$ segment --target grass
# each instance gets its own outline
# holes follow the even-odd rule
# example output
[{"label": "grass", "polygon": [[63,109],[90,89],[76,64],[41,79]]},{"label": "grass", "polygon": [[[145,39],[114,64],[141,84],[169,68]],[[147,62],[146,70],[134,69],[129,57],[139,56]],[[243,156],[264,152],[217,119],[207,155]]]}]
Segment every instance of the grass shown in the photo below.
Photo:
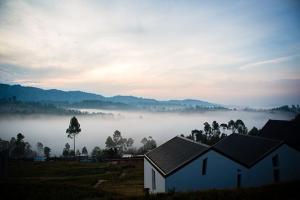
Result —
[{"label": "grass", "polygon": [[[10,162],[8,178],[0,181],[0,186],[9,198],[10,199],[65,199],[122,199],[129,197],[133,197],[142,198],[143,194],[143,163],[115,165],[107,163],[86,163],[72,162],[57,161],[53,162]],[[94,185],[100,180],[106,180],[96,188]]]},{"label": "grass", "polygon": [[[8,178],[0,180],[1,197],[8,197],[5,199],[32,200],[56,200],[81,199],[90,200],[113,199],[134,199],[132,200],[143,199],[152,200],[156,199],[161,200],[165,199],[170,200],[179,200],[183,199],[196,200],[212,200],[227,199],[232,200],[243,199],[245,200],[260,199],[264,200],[269,199],[300,199],[300,194],[298,190],[300,187],[300,182],[294,182],[275,184],[257,188],[226,190],[211,190],[195,192],[176,193],[172,193],[152,195],[146,197],[143,193],[143,163],[113,165],[106,163],[84,163],[56,161],[54,162],[9,162],[9,174]],[[96,187],[95,186],[99,180],[106,180]]]}]

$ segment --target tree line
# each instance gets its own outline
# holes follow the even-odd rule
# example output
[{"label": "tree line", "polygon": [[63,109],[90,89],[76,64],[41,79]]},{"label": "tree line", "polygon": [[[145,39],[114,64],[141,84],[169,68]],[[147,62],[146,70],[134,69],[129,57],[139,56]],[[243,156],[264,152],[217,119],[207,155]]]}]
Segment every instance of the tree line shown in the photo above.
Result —
[{"label": "tree line", "polygon": [[[201,130],[195,129],[191,131],[191,134],[187,135],[186,138],[209,145],[212,145],[216,143],[227,136],[227,134],[229,131],[233,134],[237,133],[242,134],[246,134],[255,136],[259,135],[259,130],[255,127],[253,127],[249,132],[248,129],[240,118],[236,120],[237,121],[231,120],[227,123],[223,123],[219,124],[217,121],[213,121],[211,125],[207,122],[204,123],[204,127],[203,130]],[[185,137],[183,134],[181,136]]]},{"label": "tree line", "polygon": [[[141,141],[142,146],[139,148],[133,147],[134,139],[128,138],[123,137],[119,130],[115,130],[112,136],[108,136],[105,142],[105,147],[106,148],[102,149],[98,146],[94,147],[89,155],[99,160],[103,159],[120,158],[125,154],[137,155],[146,153],[153,149],[157,146],[156,142],[150,135],[148,138],[144,137]],[[10,160],[11,159],[23,159],[44,158],[49,159],[51,152],[51,147],[45,146],[39,141],[36,145],[36,151],[32,150],[30,143],[24,140],[25,136],[21,133],[18,133],[16,137],[12,137],[10,141],[5,141],[0,139],[0,145],[5,144],[7,147]],[[78,148],[76,150],[76,137],[80,134],[81,130],[80,124],[75,116],[71,118],[68,128],[66,130],[67,138],[72,139],[73,145],[73,149],[71,149],[71,145],[68,143],[66,143],[62,153],[62,158],[69,159],[74,159],[80,156],[89,156],[88,150],[85,145],[80,151]]]}]

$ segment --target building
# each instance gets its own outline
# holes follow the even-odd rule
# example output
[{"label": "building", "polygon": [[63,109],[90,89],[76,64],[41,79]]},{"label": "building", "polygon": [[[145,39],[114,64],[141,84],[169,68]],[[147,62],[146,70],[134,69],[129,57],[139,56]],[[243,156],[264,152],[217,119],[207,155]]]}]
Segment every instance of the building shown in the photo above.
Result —
[{"label": "building", "polygon": [[217,189],[259,186],[280,181],[300,180],[300,152],[286,143],[285,141],[268,138],[237,134],[230,135],[213,146],[209,146],[178,136],[163,144],[145,155],[144,162],[144,187],[149,189],[150,193],[156,193],[172,191],[189,191],[194,190]]}]

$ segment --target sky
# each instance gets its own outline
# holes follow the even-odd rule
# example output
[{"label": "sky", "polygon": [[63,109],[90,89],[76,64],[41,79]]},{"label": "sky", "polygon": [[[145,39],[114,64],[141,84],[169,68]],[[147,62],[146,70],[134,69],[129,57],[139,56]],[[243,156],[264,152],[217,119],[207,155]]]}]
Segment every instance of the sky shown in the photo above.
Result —
[{"label": "sky", "polygon": [[46,89],[79,90],[101,94],[106,96],[121,95],[130,95],[161,99],[185,99],[190,98],[230,105],[239,105],[257,107],[269,107],[287,104],[300,104],[300,1],[276,0],[265,1],[259,0],[245,1],[178,1],[174,0],[128,1],[124,0],[120,1],[109,0],[105,1],[30,1],[0,0],[0,82],[5,83],[39,87]]}]

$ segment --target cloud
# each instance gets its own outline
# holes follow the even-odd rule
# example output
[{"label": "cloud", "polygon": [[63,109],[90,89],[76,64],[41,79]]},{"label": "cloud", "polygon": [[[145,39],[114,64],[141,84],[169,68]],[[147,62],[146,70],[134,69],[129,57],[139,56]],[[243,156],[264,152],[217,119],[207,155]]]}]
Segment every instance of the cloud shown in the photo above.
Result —
[{"label": "cloud", "polygon": [[264,65],[275,64],[279,64],[290,60],[294,58],[300,56],[298,55],[291,55],[289,56],[285,56],[272,59],[260,61],[252,63],[249,63],[240,67],[238,68],[242,70],[243,70],[251,68],[260,66]]},{"label": "cloud", "polygon": [[[222,84],[233,80],[243,82],[251,86],[251,81],[257,81],[299,78],[296,59],[299,48],[295,48],[300,42],[300,37],[296,37],[300,29],[295,20],[291,10],[295,8],[287,2],[273,3],[273,7],[267,6],[270,2],[253,1],[247,2],[214,3],[202,1],[189,2],[173,1],[141,1],[137,2],[127,1],[72,1],[72,4],[65,1],[6,1],[0,5],[0,77],[3,82],[29,84],[46,88],[53,87],[65,89],[78,89],[113,95],[118,94],[128,94],[161,98],[186,98],[193,97],[211,99],[217,102],[223,101],[227,97],[219,95]],[[267,66],[272,64],[283,65],[270,72],[261,70],[254,72],[260,66]],[[242,88],[234,90],[228,90],[228,95],[235,95],[234,91],[240,91],[240,95],[244,94]],[[261,95],[260,90],[254,88],[250,95]],[[281,17],[280,13],[286,13],[285,18]],[[246,69],[255,69],[246,74]],[[268,60],[263,58],[273,58]]]}]

